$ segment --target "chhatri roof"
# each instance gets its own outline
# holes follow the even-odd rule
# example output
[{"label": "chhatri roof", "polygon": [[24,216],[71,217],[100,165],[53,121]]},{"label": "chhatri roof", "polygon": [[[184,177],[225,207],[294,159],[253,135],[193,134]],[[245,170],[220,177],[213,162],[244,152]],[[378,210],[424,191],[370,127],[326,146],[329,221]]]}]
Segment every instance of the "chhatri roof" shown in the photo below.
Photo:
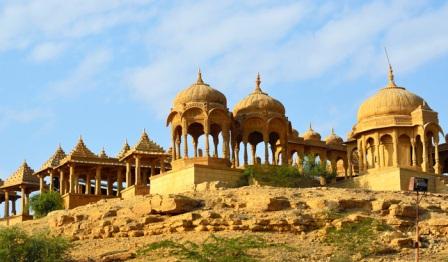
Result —
[{"label": "chhatri roof", "polygon": [[337,135],[335,133],[333,127],[331,130],[331,134],[327,137],[326,137],[325,141],[327,145],[339,145],[343,143],[343,139]]},{"label": "chhatri roof", "polygon": [[91,151],[85,144],[82,138],[83,137],[80,137],[77,144],[67,157],[73,157],[92,158],[97,158],[98,156]]},{"label": "chhatri roof", "polygon": [[311,122],[309,128],[303,135],[303,137],[305,141],[321,141],[321,135],[312,129],[312,127]]},{"label": "chhatri roof", "polygon": [[119,153],[118,152],[117,158],[120,158],[124,156],[130,149],[130,147],[128,143],[127,138],[122,148]]},{"label": "chhatri roof", "polygon": [[197,81],[189,87],[185,89],[178,93],[173,102],[173,108],[187,103],[194,102],[215,103],[223,105],[225,107],[227,107],[227,101],[225,95],[219,91],[213,88],[208,84],[203,81],[201,72],[199,69]]},{"label": "chhatri roof", "polygon": [[36,173],[37,173],[41,172],[50,168],[54,168],[54,167],[58,166],[62,159],[63,159],[67,156],[66,155],[64,151],[60,145],[59,145],[55,152],[54,153],[42,166]]},{"label": "chhatri roof", "polygon": [[381,89],[374,95],[369,98],[359,107],[357,119],[360,122],[366,119],[382,116],[388,116],[392,115],[401,116],[405,115],[409,117],[414,110],[421,106],[427,110],[431,110],[431,109],[423,98],[407,90],[403,87],[400,87],[395,84],[392,67],[389,64],[389,69],[388,82],[387,86]]},{"label": "chhatri roof", "polygon": [[263,92],[260,86],[261,82],[259,73],[256,80],[256,86],[254,91],[238,103],[236,105],[233,110],[234,117],[236,117],[240,114],[250,113],[255,112],[266,112],[264,111],[278,113],[284,116],[285,112],[285,109],[282,103],[267,94],[267,93]]},{"label": "chhatri roof", "polygon": [[35,186],[33,187],[39,186],[39,180],[36,176],[32,175],[34,174],[34,170],[30,167],[29,166],[25,160],[22,164],[11,176],[6,179],[2,187],[0,188],[9,188],[18,186],[22,185]]},{"label": "chhatri roof", "polygon": [[109,158],[109,157],[106,153],[104,148],[104,146],[98,155],[98,157],[103,158]]},{"label": "chhatri roof", "polygon": [[121,155],[120,160],[122,160],[134,154],[155,155],[168,155],[160,145],[151,140],[145,130],[144,130],[138,142],[122,156]]}]

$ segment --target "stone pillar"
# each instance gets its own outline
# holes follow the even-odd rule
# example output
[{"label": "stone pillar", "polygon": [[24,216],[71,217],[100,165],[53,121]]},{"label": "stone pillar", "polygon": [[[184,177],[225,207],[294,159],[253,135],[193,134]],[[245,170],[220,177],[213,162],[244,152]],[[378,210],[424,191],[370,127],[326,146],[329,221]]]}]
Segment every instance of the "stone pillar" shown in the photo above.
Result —
[{"label": "stone pillar", "polygon": [[265,164],[268,165],[269,165],[269,146],[268,148],[269,143],[268,141],[264,141],[265,147]]},{"label": "stone pillar", "polygon": [[22,186],[21,189],[21,199],[22,211],[22,215],[26,215],[28,214],[26,204],[27,206],[27,198],[25,190],[25,187]]},{"label": "stone pillar", "polygon": [[181,145],[180,136],[179,137],[176,133],[176,144],[177,156],[176,160],[179,159],[181,159],[182,158],[180,149]]},{"label": "stone pillar", "polygon": [[360,139],[357,140],[358,154],[358,163],[359,173],[363,173],[364,169],[363,161],[363,157],[362,140]]},{"label": "stone pillar", "polygon": [[288,153],[287,146],[288,145],[284,144],[282,146],[282,165],[287,165],[288,163]]},{"label": "stone pillar", "polygon": [[75,185],[75,193],[78,193],[76,194],[80,193],[79,184],[79,178],[78,174],[76,174],[74,175]]},{"label": "stone pillar", "polygon": [[251,150],[252,164],[255,165],[257,164],[256,157],[256,145],[252,145],[251,143]]},{"label": "stone pillar", "polygon": [[411,139],[412,155],[412,165],[415,169],[417,166],[417,160],[416,147],[416,143],[415,139]]},{"label": "stone pillar", "polygon": [[46,177],[42,174],[40,174],[39,177],[39,185],[40,193],[43,193],[45,191],[44,186],[45,182],[44,181],[44,177]]},{"label": "stone pillar", "polygon": [[87,173],[86,176],[86,180],[85,184],[86,182],[85,194],[91,194],[91,180],[90,173]]},{"label": "stone pillar", "polygon": [[161,175],[163,173],[165,173],[165,167],[164,158],[161,158],[160,161],[160,171]]},{"label": "stone pillar", "polygon": [[142,174],[143,176],[142,181],[142,185],[145,185],[145,187],[148,183],[148,170],[146,169],[142,169]]},{"label": "stone pillar", "polygon": [[193,138],[193,143],[194,157],[197,158],[198,156],[198,142],[196,138]]},{"label": "stone pillar", "polygon": [[107,196],[112,196],[113,194],[113,182],[111,177],[110,174],[109,174],[107,178]]},{"label": "stone pillar", "polygon": [[435,174],[440,175],[441,175],[441,168],[439,158],[439,141],[438,134],[434,137],[435,149],[435,163],[434,167],[435,171]]},{"label": "stone pillar", "polygon": [[382,165],[381,166],[380,155],[380,139],[378,131],[376,134],[376,138],[375,151],[374,164],[376,168],[380,168]]},{"label": "stone pillar", "polygon": [[131,180],[131,164],[129,160],[127,160],[126,163],[126,172],[125,177],[126,183],[126,187],[130,187],[131,185],[130,186]]},{"label": "stone pillar", "polygon": [[65,194],[65,177],[64,177],[65,175],[63,170],[61,168],[60,173],[59,179],[60,187],[59,185],[60,193],[61,195]]},{"label": "stone pillar", "polygon": [[226,159],[230,159],[229,151],[229,136],[230,138],[229,130],[228,128],[224,128],[223,133],[223,146],[222,144],[223,157]]},{"label": "stone pillar", "polygon": [[237,144],[235,144],[235,166],[238,167],[240,166],[239,157],[239,145]]},{"label": "stone pillar", "polygon": [[12,214],[15,215],[17,214],[16,207],[16,199],[12,199],[11,203],[12,205]]},{"label": "stone pillar", "polygon": [[3,192],[5,193],[5,197],[4,212],[4,218],[10,217],[9,216],[9,192],[7,191]]},{"label": "stone pillar", "polygon": [[248,164],[248,157],[247,146],[247,142],[243,142],[244,146],[244,166],[246,167]]},{"label": "stone pillar", "polygon": [[184,145],[184,159],[188,159],[188,137],[187,130],[185,129],[183,129],[183,133]]},{"label": "stone pillar", "polygon": [[28,194],[25,190],[25,214],[28,215],[29,215],[29,192]]},{"label": "stone pillar", "polygon": [[120,168],[118,168],[117,173],[117,196],[121,196],[122,184],[122,169]]},{"label": "stone pillar", "polygon": [[173,161],[177,159],[177,155],[176,152],[177,154],[176,143],[175,138],[173,132],[172,134],[172,157]]},{"label": "stone pillar", "polygon": [[139,156],[135,156],[135,185],[139,185],[143,184],[141,182],[141,167],[140,158]]},{"label": "stone pillar", "polygon": [[75,193],[75,174],[74,165],[70,165],[69,168],[69,193]]},{"label": "stone pillar", "polygon": [[214,153],[213,157],[217,157],[219,156],[218,153],[218,148],[219,140],[218,135],[219,137],[218,133],[216,136],[213,136],[214,149]]},{"label": "stone pillar", "polygon": [[54,191],[54,170],[51,170],[50,173],[50,184],[49,189],[51,192]]},{"label": "stone pillar", "polygon": [[427,172],[428,170],[428,155],[427,144],[426,137],[424,134],[422,137],[423,150],[422,155],[423,155],[422,170],[423,172]]},{"label": "stone pillar", "polygon": [[95,182],[95,195],[101,195],[101,167],[97,167],[96,169]]},{"label": "stone pillar", "polygon": [[156,171],[155,162],[156,161],[151,162],[151,177],[156,175]]},{"label": "stone pillar", "polygon": [[272,144],[271,143],[271,147],[272,161],[272,165],[277,165],[276,152],[276,146]]},{"label": "stone pillar", "polygon": [[205,133],[205,155],[206,157],[210,157],[209,139],[209,134],[207,133]]},{"label": "stone pillar", "polygon": [[398,157],[399,159],[398,150],[398,137],[397,130],[394,130],[392,135],[393,143],[393,147],[394,151],[393,154],[393,165],[394,167],[398,167]]}]

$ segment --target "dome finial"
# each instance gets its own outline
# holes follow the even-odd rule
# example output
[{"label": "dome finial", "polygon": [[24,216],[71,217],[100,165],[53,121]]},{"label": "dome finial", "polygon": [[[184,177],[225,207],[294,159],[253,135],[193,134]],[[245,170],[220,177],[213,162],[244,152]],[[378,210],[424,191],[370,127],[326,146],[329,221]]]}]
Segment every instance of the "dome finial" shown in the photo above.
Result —
[{"label": "dome finial", "polygon": [[202,75],[200,67],[198,69],[198,77],[196,83],[199,84],[204,84],[202,77]]},{"label": "dome finial", "polygon": [[335,134],[334,129],[335,128],[331,128],[331,134],[335,135],[333,134]]},{"label": "dome finial", "polygon": [[262,92],[260,85],[261,85],[261,79],[260,74],[258,71],[256,81],[256,85],[255,92],[260,93]]},{"label": "dome finial", "polygon": [[309,126],[309,130],[313,131],[312,127],[312,123],[310,122]]},{"label": "dome finial", "polygon": [[389,67],[388,78],[388,82],[387,86],[388,88],[392,88],[397,87],[397,86],[394,81],[394,76],[393,71],[389,58],[388,53],[386,47],[385,48],[385,52]]}]

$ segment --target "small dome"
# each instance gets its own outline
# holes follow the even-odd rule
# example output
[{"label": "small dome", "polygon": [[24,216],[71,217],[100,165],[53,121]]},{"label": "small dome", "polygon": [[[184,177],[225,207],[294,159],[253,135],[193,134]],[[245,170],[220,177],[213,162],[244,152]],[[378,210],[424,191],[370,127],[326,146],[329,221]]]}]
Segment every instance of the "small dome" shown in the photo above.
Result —
[{"label": "small dome", "polygon": [[379,91],[374,95],[366,100],[360,107],[358,111],[358,123],[365,119],[377,116],[390,115],[408,115],[420,106],[428,110],[431,110],[423,98],[406,90],[405,88],[399,87],[395,84],[392,70],[390,67],[389,74],[389,82],[387,86]]},{"label": "small dome", "polygon": [[238,114],[242,114],[254,112],[263,112],[265,111],[277,113],[284,115],[285,113],[285,109],[282,103],[268,95],[268,94],[263,92],[260,87],[261,80],[259,75],[257,75],[256,87],[254,91],[241,101],[234,107],[233,112],[234,116],[237,116]]},{"label": "small dome", "polygon": [[294,130],[293,128],[292,133],[294,137],[298,137],[299,136],[299,132],[295,129]]},{"label": "small dome", "polygon": [[311,125],[310,123],[310,128],[304,133],[303,137],[305,141],[321,141],[321,135],[312,129]]},{"label": "small dome", "polygon": [[227,107],[227,102],[226,98],[224,94],[215,89],[211,87],[202,80],[202,75],[200,71],[198,73],[198,78],[196,82],[186,89],[185,89],[178,93],[173,102],[173,106],[176,107],[176,106],[191,102],[198,102],[215,103],[220,104]]},{"label": "small dome", "polygon": [[332,128],[331,133],[325,140],[326,144],[329,145],[338,145],[343,143],[343,139],[335,134],[334,129],[333,130]]}]

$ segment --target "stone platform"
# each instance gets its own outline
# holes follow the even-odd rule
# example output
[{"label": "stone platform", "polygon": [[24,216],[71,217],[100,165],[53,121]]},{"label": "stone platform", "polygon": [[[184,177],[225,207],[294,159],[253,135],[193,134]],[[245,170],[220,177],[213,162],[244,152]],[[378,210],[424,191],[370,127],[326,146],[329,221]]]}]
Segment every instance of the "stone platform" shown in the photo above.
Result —
[{"label": "stone platform", "polygon": [[368,171],[367,175],[362,175],[353,179],[353,181],[357,187],[374,190],[375,191],[404,191],[408,190],[410,177],[419,177],[428,179],[428,188],[429,192],[438,193],[448,193],[448,187],[446,184],[448,181],[448,177],[423,172],[410,168],[388,167]]},{"label": "stone platform", "polygon": [[121,196],[124,200],[125,199],[131,198],[138,195],[145,195],[149,194],[150,189],[149,186],[143,185],[133,185],[129,187],[122,190],[121,191]]},{"label": "stone platform", "polygon": [[234,169],[226,166],[224,163],[215,165],[203,165],[193,161],[191,162],[182,164],[178,162],[177,168],[169,172],[151,177],[150,180],[151,187],[150,194],[164,194],[179,193],[194,190],[196,185],[206,182],[221,181],[231,186],[240,183],[243,171],[240,169]]},{"label": "stone platform", "polygon": [[32,220],[33,218],[33,216],[29,215],[20,214],[16,215],[13,215],[6,218],[1,218],[0,221],[0,226],[8,226],[18,224],[24,222],[22,221]]},{"label": "stone platform", "polygon": [[71,209],[80,206],[96,202],[102,199],[113,198],[118,197],[116,196],[99,195],[87,194],[65,193],[62,197],[64,203],[64,207],[67,209]]}]

